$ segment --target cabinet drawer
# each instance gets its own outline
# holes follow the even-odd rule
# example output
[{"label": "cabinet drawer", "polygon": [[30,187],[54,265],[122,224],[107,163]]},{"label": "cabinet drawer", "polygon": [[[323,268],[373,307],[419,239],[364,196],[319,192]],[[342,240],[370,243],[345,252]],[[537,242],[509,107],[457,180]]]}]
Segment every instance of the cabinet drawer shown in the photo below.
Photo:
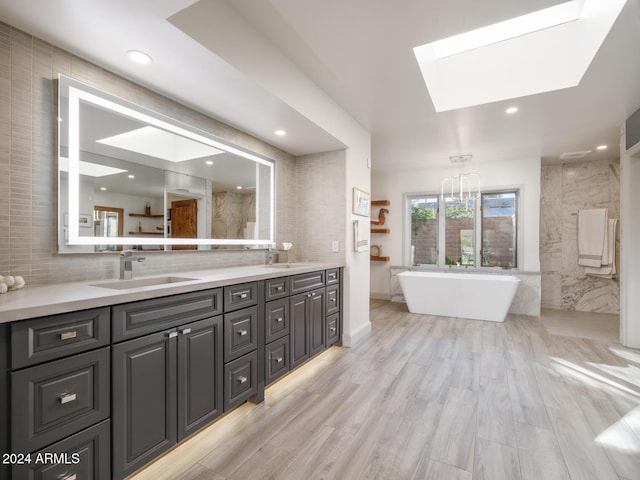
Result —
[{"label": "cabinet drawer", "polygon": [[304,291],[324,286],[325,284],[325,271],[318,271],[309,273],[301,274],[290,277],[290,294],[292,295]]},{"label": "cabinet drawer", "polygon": [[326,285],[330,285],[335,284],[340,282],[339,270],[341,270],[339,268],[336,268],[332,269],[328,269],[326,272]]},{"label": "cabinet drawer", "polygon": [[[13,480],[31,480],[35,479],[48,480],[80,479],[111,480],[110,441],[110,421],[106,420],[100,423],[82,431],[46,448],[39,452],[32,454],[30,464],[17,465],[12,468]],[[54,454],[55,458],[45,456],[45,454]],[[50,461],[35,461],[49,459]]]},{"label": "cabinet drawer", "polygon": [[107,418],[110,414],[110,348],[106,347],[101,349],[12,373],[12,449],[16,452],[31,452],[79,431]]},{"label": "cabinet drawer", "polygon": [[222,289],[211,289],[202,291],[128,303],[112,307],[112,336],[114,342],[135,338],[147,334],[178,326],[187,323],[222,314]]},{"label": "cabinet drawer", "polygon": [[110,311],[109,307],[105,307],[64,314],[51,316],[16,322],[11,325],[12,351],[12,368],[16,369],[86,351],[110,344]]},{"label": "cabinet drawer", "polygon": [[224,287],[224,310],[227,312],[250,306],[257,304],[258,287],[256,282],[242,284]]},{"label": "cabinet drawer", "polygon": [[269,343],[277,339],[289,334],[289,298],[284,298],[266,303],[265,308],[265,343]]},{"label": "cabinet drawer", "polygon": [[258,314],[257,307],[251,307],[246,309],[241,310],[224,315],[224,331],[225,339],[224,346],[225,362],[230,361],[256,349],[258,344],[258,332],[257,328],[258,324]]},{"label": "cabinet drawer", "polygon": [[277,278],[271,279],[266,280],[266,299],[267,301],[288,296],[289,292],[289,277],[281,277]]},{"label": "cabinet drawer", "polygon": [[329,315],[336,313],[340,311],[340,300],[339,296],[340,292],[340,285],[334,285],[326,288],[326,314]]},{"label": "cabinet drawer", "polygon": [[326,326],[327,329],[326,334],[326,346],[330,346],[340,339],[340,326],[339,319],[340,321],[339,313],[336,313],[327,317]]},{"label": "cabinet drawer", "polygon": [[231,362],[225,365],[225,396],[224,405],[225,411],[243,402],[253,395],[257,393],[257,352],[254,351]]},{"label": "cabinet drawer", "polygon": [[268,384],[289,371],[289,337],[286,336],[267,345],[265,352],[265,383]]}]

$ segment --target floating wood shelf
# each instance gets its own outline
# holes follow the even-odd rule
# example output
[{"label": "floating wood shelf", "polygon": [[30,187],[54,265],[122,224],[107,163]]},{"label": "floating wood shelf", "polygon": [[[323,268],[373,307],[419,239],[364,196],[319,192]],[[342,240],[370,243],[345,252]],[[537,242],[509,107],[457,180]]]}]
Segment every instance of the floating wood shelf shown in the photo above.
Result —
[{"label": "floating wood shelf", "polygon": [[387,256],[370,256],[370,260],[373,261],[389,261],[391,257]]},{"label": "floating wood shelf", "polygon": [[388,228],[371,228],[371,233],[374,234],[385,234],[390,233],[390,229]]},{"label": "floating wood shelf", "polygon": [[390,201],[388,200],[374,200],[372,201],[371,202],[371,206],[386,206],[390,205]]},{"label": "floating wood shelf", "polygon": [[152,214],[146,215],[148,214],[133,213],[129,213],[129,216],[134,217],[138,217],[157,218],[162,218],[165,216],[162,214]]}]

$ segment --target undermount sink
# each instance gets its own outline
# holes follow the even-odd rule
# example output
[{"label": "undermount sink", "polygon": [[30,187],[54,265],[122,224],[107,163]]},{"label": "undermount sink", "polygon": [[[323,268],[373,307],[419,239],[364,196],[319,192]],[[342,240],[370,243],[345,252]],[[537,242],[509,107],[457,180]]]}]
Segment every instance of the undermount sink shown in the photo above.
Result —
[{"label": "undermount sink", "polygon": [[151,286],[171,284],[196,280],[192,278],[169,276],[162,276],[160,277],[155,277],[127,280],[120,280],[112,282],[90,285],[93,286],[112,289],[121,290]]}]

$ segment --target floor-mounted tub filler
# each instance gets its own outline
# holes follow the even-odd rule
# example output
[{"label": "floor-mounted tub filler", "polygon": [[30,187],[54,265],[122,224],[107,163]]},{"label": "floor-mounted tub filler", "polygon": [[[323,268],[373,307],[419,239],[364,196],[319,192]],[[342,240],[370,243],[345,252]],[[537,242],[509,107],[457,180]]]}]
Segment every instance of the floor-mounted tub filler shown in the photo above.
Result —
[{"label": "floor-mounted tub filler", "polygon": [[415,313],[482,320],[500,322],[504,322],[520,282],[519,278],[509,275],[472,273],[461,273],[414,271],[407,271],[397,274],[409,311]]}]

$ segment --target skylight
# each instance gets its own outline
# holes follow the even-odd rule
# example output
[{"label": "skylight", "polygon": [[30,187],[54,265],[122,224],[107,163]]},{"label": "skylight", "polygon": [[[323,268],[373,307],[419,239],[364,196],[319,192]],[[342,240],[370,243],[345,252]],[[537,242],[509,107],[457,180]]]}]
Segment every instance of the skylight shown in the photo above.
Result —
[{"label": "skylight", "polygon": [[[94,177],[102,177],[127,172],[127,170],[94,163],[83,161],[79,161],[79,174],[82,175]],[[66,157],[59,157],[59,170],[67,172],[69,171],[69,159]]]},{"label": "skylight", "polygon": [[414,48],[414,52],[436,111],[440,112],[572,87],[578,85],[627,0],[574,0],[545,9]]},{"label": "skylight", "polygon": [[489,45],[572,21],[579,19],[584,0],[571,1],[481,28],[436,41],[432,43],[435,58],[440,59],[477,48]]},{"label": "skylight", "polygon": [[219,154],[223,151],[179,135],[151,126],[147,126],[133,130],[117,135],[99,140],[96,142],[173,162],[180,162]]}]

